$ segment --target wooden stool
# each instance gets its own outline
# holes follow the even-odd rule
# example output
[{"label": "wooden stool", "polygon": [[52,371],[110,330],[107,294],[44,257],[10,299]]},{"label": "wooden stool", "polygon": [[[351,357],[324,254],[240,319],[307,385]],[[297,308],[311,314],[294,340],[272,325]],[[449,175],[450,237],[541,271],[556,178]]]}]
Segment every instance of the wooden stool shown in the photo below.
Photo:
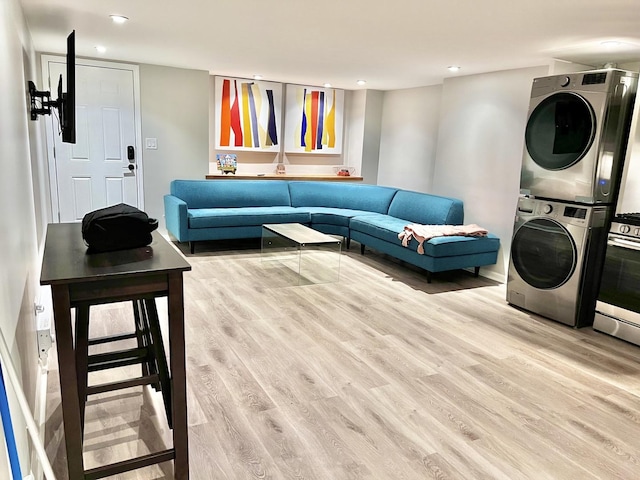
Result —
[{"label": "wooden stool", "polygon": [[[75,328],[75,354],[81,423],[84,430],[84,418],[87,396],[142,385],[151,385],[162,394],[169,428],[173,428],[173,421],[171,385],[167,361],[154,298],[133,299],[133,307],[135,322],[135,332],[88,339],[90,310],[88,304],[76,305]],[[142,376],[96,385],[88,386],[88,373],[91,372],[141,363]],[[89,346],[109,343],[133,338],[137,338],[137,347],[89,355]]]}]

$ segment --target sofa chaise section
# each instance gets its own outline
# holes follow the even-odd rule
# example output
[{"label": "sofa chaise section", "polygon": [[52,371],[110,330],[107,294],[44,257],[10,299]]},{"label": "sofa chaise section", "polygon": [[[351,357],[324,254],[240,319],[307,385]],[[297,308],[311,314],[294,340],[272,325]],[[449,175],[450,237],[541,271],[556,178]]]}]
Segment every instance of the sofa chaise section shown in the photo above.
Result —
[{"label": "sofa chaise section", "polygon": [[463,203],[457,199],[415,192],[399,190],[395,195],[390,205],[387,215],[374,216],[368,215],[352,218],[350,224],[350,237],[361,244],[361,253],[364,254],[365,245],[423,269],[427,270],[427,281],[431,282],[431,273],[449,270],[473,267],[476,277],[481,266],[496,264],[499,247],[499,238],[490,233],[485,237],[470,237],[460,236],[436,237],[424,242],[424,255],[417,252],[418,242],[413,238],[405,248],[398,235],[408,224],[437,225],[461,225],[464,220]]}]

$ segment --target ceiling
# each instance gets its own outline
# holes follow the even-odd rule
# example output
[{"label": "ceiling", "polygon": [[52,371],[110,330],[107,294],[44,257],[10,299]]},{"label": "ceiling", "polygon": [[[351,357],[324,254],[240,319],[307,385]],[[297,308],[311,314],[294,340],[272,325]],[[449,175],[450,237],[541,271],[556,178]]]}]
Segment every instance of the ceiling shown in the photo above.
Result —
[{"label": "ceiling", "polygon": [[[205,70],[213,74],[250,78],[259,73],[264,80],[311,85],[331,84],[334,88],[387,90],[439,84],[447,77],[547,64],[557,59],[595,66],[640,61],[640,0],[389,0],[178,0],[21,0],[37,52],[65,53],[67,33],[76,29],[76,56]],[[109,18],[110,13],[128,16],[129,22],[117,26]],[[95,45],[103,45],[108,49],[103,55],[96,52]],[[451,73],[446,68],[452,65],[461,66],[459,73]],[[603,46],[602,41],[620,41],[618,46]],[[368,81],[365,86],[355,85],[359,78]]]}]

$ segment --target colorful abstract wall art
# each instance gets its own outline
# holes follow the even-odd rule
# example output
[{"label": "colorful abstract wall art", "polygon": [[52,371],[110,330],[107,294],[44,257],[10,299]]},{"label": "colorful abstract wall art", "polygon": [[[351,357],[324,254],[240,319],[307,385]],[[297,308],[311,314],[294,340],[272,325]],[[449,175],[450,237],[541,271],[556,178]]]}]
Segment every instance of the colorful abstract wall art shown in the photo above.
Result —
[{"label": "colorful abstract wall art", "polygon": [[281,130],[282,84],[278,83],[216,76],[214,97],[215,101],[215,129],[216,149],[235,150],[268,151],[279,152],[281,148]]},{"label": "colorful abstract wall art", "polygon": [[285,138],[285,152],[290,153],[321,154],[342,154],[343,117],[344,109],[344,90],[306,86],[288,85],[286,87]]}]

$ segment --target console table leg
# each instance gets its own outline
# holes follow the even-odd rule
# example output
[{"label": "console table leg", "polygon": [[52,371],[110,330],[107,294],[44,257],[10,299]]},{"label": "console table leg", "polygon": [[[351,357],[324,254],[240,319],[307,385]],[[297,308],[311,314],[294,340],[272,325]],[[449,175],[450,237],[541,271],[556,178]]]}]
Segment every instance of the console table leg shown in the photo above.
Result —
[{"label": "console table leg", "polygon": [[173,448],[175,452],[174,467],[175,480],[187,480],[189,476],[188,433],[187,414],[185,341],[183,284],[182,273],[169,273],[168,307],[170,366],[172,381]]},{"label": "console table leg", "polygon": [[68,470],[70,479],[80,479],[84,478],[82,425],[81,420],[80,401],[78,393],[75,352],[71,324],[70,298],[68,285],[52,285],[52,293],[54,320],[56,331],[56,337],[62,407]]}]

